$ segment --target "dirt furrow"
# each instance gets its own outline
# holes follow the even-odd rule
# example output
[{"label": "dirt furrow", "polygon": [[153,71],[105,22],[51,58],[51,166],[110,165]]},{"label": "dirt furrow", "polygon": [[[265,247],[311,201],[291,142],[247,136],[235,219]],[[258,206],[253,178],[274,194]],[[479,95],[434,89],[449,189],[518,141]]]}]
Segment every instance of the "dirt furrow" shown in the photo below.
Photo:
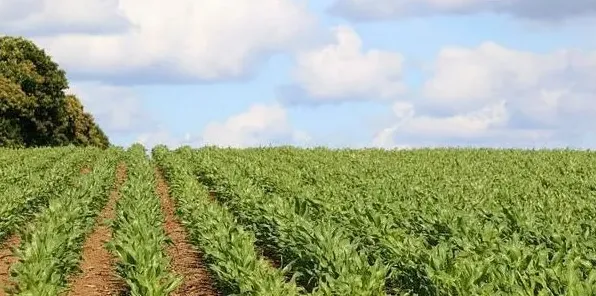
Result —
[{"label": "dirt furrow", "polygon": [[15,262],[16,264],[17,258],[13,254],[12,249],[18,247],[20,243],[20,236],[17,234],[12,234],[5,242],[0,245],[0,296],[6,296],[5,289],[11,285],[10,280],[10,268]]},{"label": "dirt furrow", "polygon": [[171,258],[173,271],[184,278],[183,282],[176,291],[172,292],[172,296],[184,295],[189,296],[203,296],[220,295],[214,287],[213,282],[206,268],[198,251],[189,243],[187,234],[185,230],[178,220],[175,214],[175,204],[169,195],[168,186],[160,170],[156,168],[155,172],[157,183],[157,192],[160,198],[161,204],[165,217],[165,229],[166,233],[173,243],[167,250],[167,254]]},{"label": "dirt furrow", "polygon": [[111,239],[111,227],[104,222],[115,217],[115,209],[116,203],[119,197],[119,189],[126,179],[126,167],[124,163],[120,163],[117,168],[116,177],[116,183],[107,203],[97,219],[98,224],[86,240],[83,246],[82,260],[80,267],[83,271],[71,279],[70,284],[70,288],[67,295],[71,296],[94,295],[118,295],[125,290],[125,284],[122,280],[118,278],[115,268],[115,259],[104,245]]}]

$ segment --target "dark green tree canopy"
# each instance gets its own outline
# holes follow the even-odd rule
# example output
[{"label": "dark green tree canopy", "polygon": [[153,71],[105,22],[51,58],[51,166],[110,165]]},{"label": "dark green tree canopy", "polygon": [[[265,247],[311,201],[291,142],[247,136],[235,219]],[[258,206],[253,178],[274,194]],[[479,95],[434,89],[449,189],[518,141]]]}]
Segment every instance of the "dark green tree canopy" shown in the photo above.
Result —
[{"label": "dark green tree canopy", "polygon": [[43,50],[39,48],[32,42],[21,37],[9,37],[5,36],[0,38],[0,75],[8,78],[20,85],[22,90],[27,94],[40,98],[45,97],[55,100],[64,96],[63,91],[68,88],[68,83],[65,72],[59,68]]},{"label": "dark green tree canopy", "polygon": [[94,121],[93,116],[85,112],[81,103],[75,96],[67,96],[64,91],[69,87],[65,72],[41,49],[32,42],[22,37],[15,37],[5,36],[0,38],[0,146],[24,147],[41,146],[59,146],[71,144],[83,146],[90,145],[102,147],[109,146],[108,138]]}]

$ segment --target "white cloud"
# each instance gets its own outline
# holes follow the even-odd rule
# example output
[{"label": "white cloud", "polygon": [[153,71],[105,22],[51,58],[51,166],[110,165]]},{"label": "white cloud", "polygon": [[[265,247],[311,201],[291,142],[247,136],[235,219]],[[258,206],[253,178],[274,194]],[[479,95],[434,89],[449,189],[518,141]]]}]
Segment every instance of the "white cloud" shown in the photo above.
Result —
[{"label": "white cloud", "polygon": [[[315,22],[303,1],[283,0],[261,0],[247,1],[229,0],[207,1],[183,0],[118,0],[117,5],[108,6],[113,10],[104,13],[103,5],[96,16],[94,12],[88,21],[98,26],[105,26],[111,15],[118,12],[132,25],[129,30],[116,34],[103,35],[85,34],[65,34],[34,38],[72,75],[98,77],[140,82],[197,81],[210,81],[224,79],[241,78],[251,73],[252,66],[269,53],[295,49],[312,34]],[[48,16],[57,17],[58,12],[53,8]],[[78,1],[78,6],[87,5],[87,1]],[[60,3],[67,0],[51,0]]]},{"label": "white cloud", "polygon": [[476,48],[451,47],[441,50],[434,66],[432,74],[422,89],[423,97],[414,105],[406,101],[394,104],[395,124],[380,130],[373,142],[374,145],[384,147],[399,144],[423,143],[429,145],[473,144],[505,146],[529,146],[570,145],[575,146],[596,145],[591,139],[594,133],[592,128],[596,123],[596,72],[596,52],[565,50],[541,54],[512,50],[488,41]]},{"label": "white cloud", "polygon": [[507,110],[504,102],[497,103],[472,112],[465,113],[442,117],[436,117],[425,115],[417,115],[413,105],[406,102],[396,102],[393,106],[393,111],[397,120],[396,124],[380,131],[375,137],[373,141],[373,145],[382,147],[395,146],[395,138],[404,137],[407,139],[432,139],[437,141],[469,139],[479,137],[493,129],[505,126],[508,120]]},{"label": "white cloud", "polygon": [[147,131],[155,128],[155,123],[146,110],[144,110],[140,99],[131,88],[106,85],[96,82],[76,82],[71,84],[70,89],[66,92],[75,94],[82,101],[85,110],[93,114],[98,123],[106,133],[130,133]]},{"label": "white cloud", "polygon": [[596,1],[590,0],[552,0],[548,1],[540,0],[423,0],[336,0],[330,9],[331,13],[358,20],[371,20],[394,19],[412,16],[423,16],[439,14],[466,14],[490,12],[508,15],[519,18],[546,21],[559,21],[576,17],[582,17],[596,14]]},{"label": "white cloud", "polygon": [[[444,49],[440,52],[434,67],[434,74],[424,87],[423,92],[435,108],[455,110],[468,110],[503,100],[507,101],[509,109],[519,117],[537,124],[563,124],[568,120],[578,119],[577,115],[590,116],[596,115],[596,83],[596,52],[588,52],[564,50],[546,54],[540,54],[511,50],[491,42],[487,42],[474,49],[452,47]],[[584,114],[589,110],[591,114]]]},{"label": "white cloud", "polygon": [[[401,54],[394,52],[373,49],[364,52],[361,38],[351,27],[340,26],[333,29],[336,42],[316,49],[299,53],[296,58],[297,65],[293,73],[297,85],[287,88],[281,99],[292,103],[297,103],[301,100],[305,100],[311,103],[340,102],[350,100],[373,100],[394,98],[405,91],[405,86],[402,81],[403,59]],[[300,93],[301,95],[291,94],[291,91]]]},{"label": "white cloud", "polygon": [[521,129],[499,126],[507,123],[496,117],[474,117],[483,111],[495,112],[494,106],[469,114],[463,114],[444,117],[420,116],[402,124],[398,124],[381,130],[374,136],[370,146],[389,149],[397,149],[428,147],[453,147],[457,146],[534,148],[553,147],[564,147],[568,146],[585,147],[589,144],[593,147],[596,143],[589,143],[561,138],[557,131],[546,129]]},{"label": "white cloud", "polygon": [[209,145],[239,147],[258,146],[272,144],[306,144],[309,140],[308,135],[303,132],[293,129],[289,122],[286,111],[282,106],[275,104],[271,105],[257,104],[252,106],[245,112],[232,116],[222,123],[211,123],[206,126],[202,135],[202,144]]},{"label": "white cloud", "polygon": [[4,33],[17,34],[37,35],[42,34],[74,32],[101,33],[117,32],[126,29],[128,24],[118,8],[118,0],[87,0],[83,1],[77,0],[1,0],[0,5],[0,28]]},{"label": "white cloud", "polygon": [[436,61],[433,72],[434,77],[425,84],[424,91],[425,95],[433,99],[433,103],[444,105],[464,105],[470,103],[474,105],[484,104],[488,101],[501,99],[499,95],[515,92],[519,92],[527,89],[536,90],[544,76],[553,72],[565,70],[566,62],[564,55],[542,55],[526,52],[520,52],[508,49],[491,42],[487,42],[473,49],[458,47],[448,47],[441,50]]},{"label": "white cloud", "polygon": [[199,147],[209,145],[238,148],[273,145],[306,145],[310,140],[309,135],[292,127],[288,119],[286,111],[282,106],[275,104],[255,104],[244,112],[231,116],[223,122],[213,122],[206,125],[201,134],[188,133],[181,137],[173,134],[161,125],[153,130],[140,133],[136,137],[136,141],[151,149],[154,145],[162,144],[172,148],[188,145],[194,147]]}]

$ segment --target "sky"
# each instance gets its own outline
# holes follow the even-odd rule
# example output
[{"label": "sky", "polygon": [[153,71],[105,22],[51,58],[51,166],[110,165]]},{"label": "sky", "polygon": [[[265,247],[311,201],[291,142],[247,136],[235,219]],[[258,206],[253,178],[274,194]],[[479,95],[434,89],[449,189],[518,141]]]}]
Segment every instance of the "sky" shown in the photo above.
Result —
[{"label": "sky", "polygon": [[373,147],[392,149],[456,146],[518,148],[595,148],[596,144],[596,12],[596,0],[161,0],[0,0],[0,34],[25,36],[44,49],[67,73],[70,85],[68,92],[76,94],[116,145],[144,144],[148,148],[162,143],[172,148],[184,145],[197,147],[208,145],[243,147],[278,145],[344,147],[354,148]]}]

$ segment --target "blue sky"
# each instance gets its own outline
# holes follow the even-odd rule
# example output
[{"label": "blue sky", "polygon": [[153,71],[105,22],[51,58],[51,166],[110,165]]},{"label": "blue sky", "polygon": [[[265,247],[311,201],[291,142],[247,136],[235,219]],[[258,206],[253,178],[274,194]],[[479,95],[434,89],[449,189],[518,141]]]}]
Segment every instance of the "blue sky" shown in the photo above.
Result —
[{"label": "blue sky", "polygon": [[431,146],[557,147],[594,148],[596,144],[593,128],[596,122],[596,35],[588,33],[596,26],[596,2],[585,0],[548,1],[526,0],[497,1],[491,0],[250,0],[197,1],[193,0],[24,0],[6,0],[0,3],[0,33],[29,37],[42,47],[67,71],[72,92],[78,95],[115,144],[127,146],[133,143],[201,146],[209,144],[240,147],[281,144],[307,146],[400,148]]}]

